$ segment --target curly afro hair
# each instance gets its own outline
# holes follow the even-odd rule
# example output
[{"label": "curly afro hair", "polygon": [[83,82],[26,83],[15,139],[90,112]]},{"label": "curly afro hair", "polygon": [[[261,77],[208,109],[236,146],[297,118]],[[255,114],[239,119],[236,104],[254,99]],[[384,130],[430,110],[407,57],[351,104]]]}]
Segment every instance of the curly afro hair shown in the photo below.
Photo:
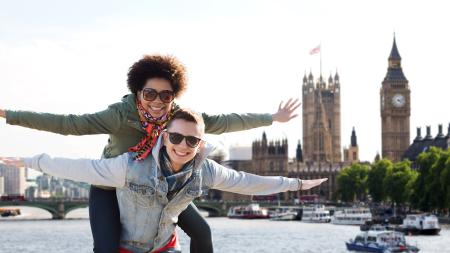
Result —
[{"label": "curly afro hair", "polygon": [[187,85],[186,69],[182,63],[178,61],[175,57],[167,55],[145,55],[143,58],[133,64],[129,69],[127,83],[129,90],[136,95],[138,91],[142,90],[148,80],[152,78],[163,78],[169,81],[176,97],[178,97],[186,89]]}]

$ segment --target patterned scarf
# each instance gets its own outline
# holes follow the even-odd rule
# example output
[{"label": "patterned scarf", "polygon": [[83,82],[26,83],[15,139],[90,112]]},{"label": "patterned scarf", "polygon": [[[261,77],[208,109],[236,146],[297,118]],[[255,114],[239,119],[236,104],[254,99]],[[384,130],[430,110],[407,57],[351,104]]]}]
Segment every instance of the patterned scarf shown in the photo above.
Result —
[{"label": "patterned scarf", "polygon": [[159,157],[161,170],[166,179],[168,186],[168,192],[167,196],[169,200],[172,199],[175,194],[188,182],[191,177],[193,172],[194,162],[195,158],[185,164],[180,171],[176,172],[173,171],[173,168],[169,158],[165,146],[160,151]]},{"label": "patterned scarf", "polygon": [[141,161],[145,159],[150,153],[154,145],[156,144],[158,137],[172,116],[174,111],[177,106],[173,103],[168,113],[158,118],[155,118],[149,113],[144,109],[139,99],[136,99],[136,103],[141,123],[142,129],[146,132],[146,136],[143,137],[138,144],[134,146],[127,149],[132,152],[137,152],[137,154],[133,159],[137,161]]}]

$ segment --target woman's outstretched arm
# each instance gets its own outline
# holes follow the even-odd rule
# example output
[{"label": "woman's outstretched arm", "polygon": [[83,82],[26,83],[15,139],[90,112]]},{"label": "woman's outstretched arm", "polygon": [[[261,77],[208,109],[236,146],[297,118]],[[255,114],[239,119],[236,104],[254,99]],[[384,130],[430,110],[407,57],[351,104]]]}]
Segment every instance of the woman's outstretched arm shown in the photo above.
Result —
[{"label": "woman's outstretched arm", "polygon": [[29,111],[0,110],[0,117],[5,118],[7,123],[13,125],[18,125],[24,127],[45,131],[66,135],[81,135],[104,134],[108,134],[113,133],[119,129],[123,122],[125,117],[121,111],[115,105],[111,105],[105,110],[96,113],[79,115],[69,114],[63,114],[41,113]]}]

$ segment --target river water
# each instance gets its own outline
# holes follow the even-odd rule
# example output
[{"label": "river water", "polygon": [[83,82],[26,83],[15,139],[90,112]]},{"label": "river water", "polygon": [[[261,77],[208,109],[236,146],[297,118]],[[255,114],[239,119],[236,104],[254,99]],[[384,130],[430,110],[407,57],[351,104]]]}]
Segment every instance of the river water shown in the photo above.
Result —
[{"label": "river water", "polygon": [[[241,252],[250,253],[254,252],[285,253],[347,252],[344,242],[358,233],[360,227],[352,226],[340,226],[329,224],[313,224],[294,221],[244,220],[221,218],[207,218],[213,233],[213,240],[216,253],[236,253]],[[23,215],[20,220],[16,218],[0,218],[0,253],[14,252],[29,253],[33,252],[58,253],[62,252],[69,253],[92,252],[92,240],[87,213],[87,209],[79,209],[68,214],[68,220],[46,220],[51,216],[45,211],[33,208],[21,207]],[[406,236],[407,242],[418,246],[424,253],[445,252],[450,253],[450,231],[449,227],[444,227],[439,236]],[[189,252],[188,237],[179,229],[180,242],[183,252]]]}]

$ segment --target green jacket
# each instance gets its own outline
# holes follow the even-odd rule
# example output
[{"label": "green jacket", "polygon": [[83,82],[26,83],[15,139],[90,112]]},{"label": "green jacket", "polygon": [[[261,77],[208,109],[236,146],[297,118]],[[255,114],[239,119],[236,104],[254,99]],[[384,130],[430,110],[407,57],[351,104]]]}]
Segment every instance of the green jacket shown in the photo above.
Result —
[{"label": "green jacket", "polygon": [[[103,157],[107,158],[114,157],[127,152],[129,147],[136,145],[142,138],[145,134],[141,127],[135,101],[135,95],[130,94],[123,97],[121,102],[110,105],[106,110],[91,114],[77,115],[62,115],[24,111],[16,111],[6,110],[6,123],[14,125],[18,125],[29,128],[52,132],[64,135],[78,135],[109,134],[109,140],[103,151]],[[218,134],[229,132],[239,131],[273,124],[271,114],[234,114],[208,115],[204,113],[202,114],[205,124],[205,132],[211,134]]]}]

